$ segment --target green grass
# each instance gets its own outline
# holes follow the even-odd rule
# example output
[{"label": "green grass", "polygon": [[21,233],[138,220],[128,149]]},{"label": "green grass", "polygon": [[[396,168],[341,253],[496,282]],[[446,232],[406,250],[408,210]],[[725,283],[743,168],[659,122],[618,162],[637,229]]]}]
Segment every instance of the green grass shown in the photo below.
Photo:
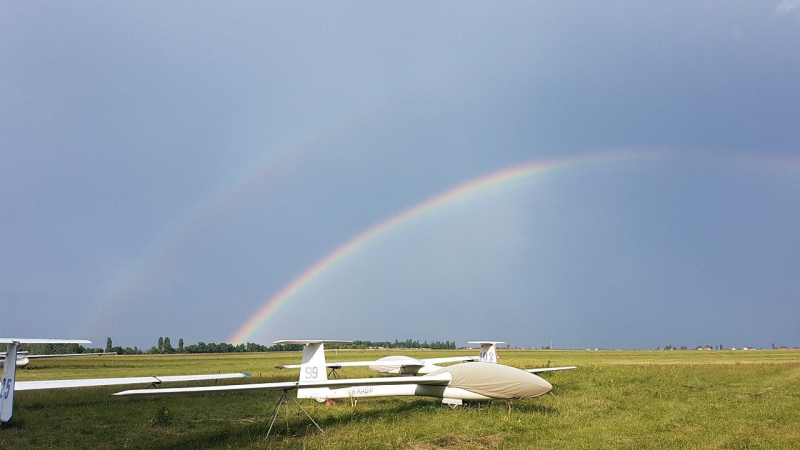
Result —
[{"label": "green grass", "polygon": [[[325,430],[322,434],[292,405],[282,407],[270,438],[266,441],[267,419],[280,393],[260,392],[133,398],[113,397],[109,394],[128,387],[119,387],[17,392],[14,423],[0,427],[0,448],[348,448],[380,449],[499,448],[710,448],[715,449],[800,448],[800,352],[794,351],[521,351],[501,350],[501,363],[519,367],[578,365],[579,369],[544,375],[554,386],[554,394],[535,399],[514,401],[511,412],[502,400],[453,411],[435,399],[412,397],[361,400],[355,409],[346,401],[330,408],[307,399],[300,402]],[[126,356],[41,360],[18,372],[18,380],[163,375],[248,371],[255,375],[246,382],[294,380],[299,372],[274,370],[274,365],[299,361],[299,353],[249,354],[174,356]],[[423,357],[462,355],[465,351],[420,351],[414,352],[338,350],[326,352],[329,360],[363,360],[393,354]],[[366,368],[348,368],[341,373],[347,377],[373,376]]]}]

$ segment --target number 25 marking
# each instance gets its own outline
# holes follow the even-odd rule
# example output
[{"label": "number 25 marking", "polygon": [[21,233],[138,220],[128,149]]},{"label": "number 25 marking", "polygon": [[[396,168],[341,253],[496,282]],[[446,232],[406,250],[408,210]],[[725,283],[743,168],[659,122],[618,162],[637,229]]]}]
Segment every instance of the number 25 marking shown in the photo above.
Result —
[{"label": "number 25 marking", "polygon": [[9,395],[11,387],[12,381],[10,378],[3,378],[2,383],[2,388],[0,388],[0,395],[3,399],[7,399]]}]

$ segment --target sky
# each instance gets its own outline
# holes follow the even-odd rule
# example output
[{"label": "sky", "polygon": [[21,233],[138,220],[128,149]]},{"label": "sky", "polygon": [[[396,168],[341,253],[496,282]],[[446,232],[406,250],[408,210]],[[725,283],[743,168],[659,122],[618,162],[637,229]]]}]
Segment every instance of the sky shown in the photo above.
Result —
[{"label": "sky", "polygon": [[501,340],[518,347],[595,348],[654,348],[669,345],[800,346],[800,0],[778,1],[550,2],[3,2],[0,13],[0,336],[89,338],[102,348],[109,336],[115,345],[149,348],[162,336],[187,342],[271,342],[278,339],[439,340]]}]

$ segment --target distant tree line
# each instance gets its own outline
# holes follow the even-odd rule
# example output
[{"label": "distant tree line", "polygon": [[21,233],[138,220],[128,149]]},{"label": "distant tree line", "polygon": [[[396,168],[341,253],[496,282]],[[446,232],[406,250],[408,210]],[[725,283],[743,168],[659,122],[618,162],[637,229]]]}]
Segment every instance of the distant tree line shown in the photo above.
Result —
[{"label": "distant tree line", "polygon": [[[272,345],[268,346],[249,342],[245,344],[211,343],[198,342],[197,344],[185,345],[182,337],[178,341],[177,347],[173,347],[169,337],[159,337],[158,344],[145,351],[138,348],[114,346],[110,337],[107,340],[105,349],[99,348],[87,348],[77,344],[26,344],[20,345],[19,351],[26,351],[32,354],[60,354],[113,352],[121,355],[128,354],[171,354],[216,353],[270,352],[287,351],[301,351],[303,346],[298,344],[278,345]],[[358,340],[343,344],[325,344],[328,349],[358,349],[379,348],[396,349],[400,348],[409,349],[456,349],[455,341],[433,341],[429,342],[407,339],[403,341],[366,341]],[[677,347],[670,344],[663,347],[664,350],[715,349],[722,350],[727,348],[721,344],[714,346],[709,345],[692,347],[683,346]],[[772,343],[772,349],[779,349],[776,345]],[[550,349],[550,346],[542,346],[542,349]],[[661,350],[661,346],[656,349]]]},{"label": "distant tree line", "polygon": [[[725,350],[726,348],[723,344],[719,344],[716,346],[709,345],[692,347],[691,350],[698,349],[704,349]],[[689,350],[690,348],[686,346],[677,347],[670,344],[664,347],[663,350]],[[658,346],[656,350],[662,350]]]},{"label": "distant tree line", "polygon": [[78,344],[20,344],[18,350],[21,351],[26,351],[32,354],[63,354],[86,353],[102,352],[102,349],[95,349],[85,348]]},{"label": "distant tree line", "polygon": [[[147,353],[154,354],[195,353],[227,353],[260,352],[293,351],[301,351],[303,346],[298,344],[276,345],[268,346],[249,342],[245,344],[211,343],[198,342],[197,344],[185,345],[183,339],[179,339],[177,348],[173,347],[169,337],[159,337],[158,345],[151,347]],[[326,348],[335,349],[397,348],[444,349],[456,349],[456,341],[433,341],[429,344],[426,340],[421,343],[417,340],[408,339],[404,341],[356,341],[344,344],[326,344]]]},{"label": "distant tree line", "polygon": [[395,340],[394,342],[386,341],[362,341],[358,340],[345,344],[326,344],[326,347],[334,349],[356,349],[379,348],[393,348],[428,349],[456,349],[456,345],[455,341],[433,341],[429,343],[426,340],[421,343],[417,340],[408,339],[404,341]]},{"label": "distant tree line", "polygon": [[[178,341],[177,347],[173,346],[169,337],[159,337],[157,345],[146,351],[137,348],[114,346],[110,337],[108,337],[105,348],[87,348],[77,344],[26,344],[20,346],[20,350],[27,351],[31,354],[58,354],[114,352],[121,355],[126,354],[170,354],[219,353],[267,352],[286,351],[301,351],[303,346],[298,344],[278,345],[272,345],[268,346],[249,342],[245,344],[211,343],[200,342],[186,346],[182,337]],[[359,340],[344,344],[327,344],[326,348],[335,349],[400,348],[423,349],[456,349],[456,341],[434,341],[428,342],[408,339],[404,341],[365,341]]]},{"label": "distant tree line", "polygon": [[[79,344],[22,344],[18,347],[20,351],[26,351],[32,354],[72,354],[93,353],[114,352],[118,354],[143,354],[144,352],[136,347],[133,348],[129,347],[124,348],[120,347],[115,347],[107,345],[106,349],[98,348],[86,348]],[[110,337],[107,343],[110,343]]]}]

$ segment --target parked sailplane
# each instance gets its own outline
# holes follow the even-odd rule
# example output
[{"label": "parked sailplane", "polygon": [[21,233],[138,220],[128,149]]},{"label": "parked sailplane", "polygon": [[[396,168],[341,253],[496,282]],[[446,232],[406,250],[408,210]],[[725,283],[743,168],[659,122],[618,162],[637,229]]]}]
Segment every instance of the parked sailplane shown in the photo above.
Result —
[{"label": "parked sailplane", "polygon": [[423,396],[441,398],[443,402],[452,405],[459,405],[466,401],[481,401],[497,399],[523,399],[539,397],[552,390],[551,384],[533,373],[501,364],[485,362],[460,363],[440,368],[428,374],[411,377],[386,377],[339,379],[328,379],[324,350],[324,343],[335,344],[352,342],[333,340],[280,340],[275,344],[304,344],[299,381],[199,387],[128,390],[113,395],[142,395],[257,390],[289,391],[297,388],[297,398],[311,398],[321,401],[338,398],[391,396]]},{"label": "parked sailplane", "polygon": [[[497,363],[499,358],[497,354],[497,345],[506,343],[502,341],[469,341],[468,343],[481,345],[480,354],[476,356],[449,357],[418,359],[402,355],[393,355],[370,361],[326,362],[327,369],[333,371],[346,367],[368,366],[370,370],[379,373],[407,375],[427,375],[443,368],[440,364],[459,362],[474,362]],[[530,369],[525,370],[531,373],[539,373],[563,370],[575,369],[575,366],[561,367]],[[282,369],[297,369],[302,365],[282,365],[275,368]]]},{"label": "parked sailplane", "polygon": [[32,339],[0,338],[0,344],[7,344],[7,351],[5,351],[2,384],[0,388],[0,423],[12,422],[15,391],[66,388],[135,384],[143,384],[158,385],[163,382],[195,381],[245,377],[250,375],[245,373],[175,376],[159,376],[85,379],[32,381],[24,381],[16,382],[16,374],[17,364],[10,363],[17,360],[17,351],[19,344],[90,344],[92,341],[84,340],[58,339]]}]

